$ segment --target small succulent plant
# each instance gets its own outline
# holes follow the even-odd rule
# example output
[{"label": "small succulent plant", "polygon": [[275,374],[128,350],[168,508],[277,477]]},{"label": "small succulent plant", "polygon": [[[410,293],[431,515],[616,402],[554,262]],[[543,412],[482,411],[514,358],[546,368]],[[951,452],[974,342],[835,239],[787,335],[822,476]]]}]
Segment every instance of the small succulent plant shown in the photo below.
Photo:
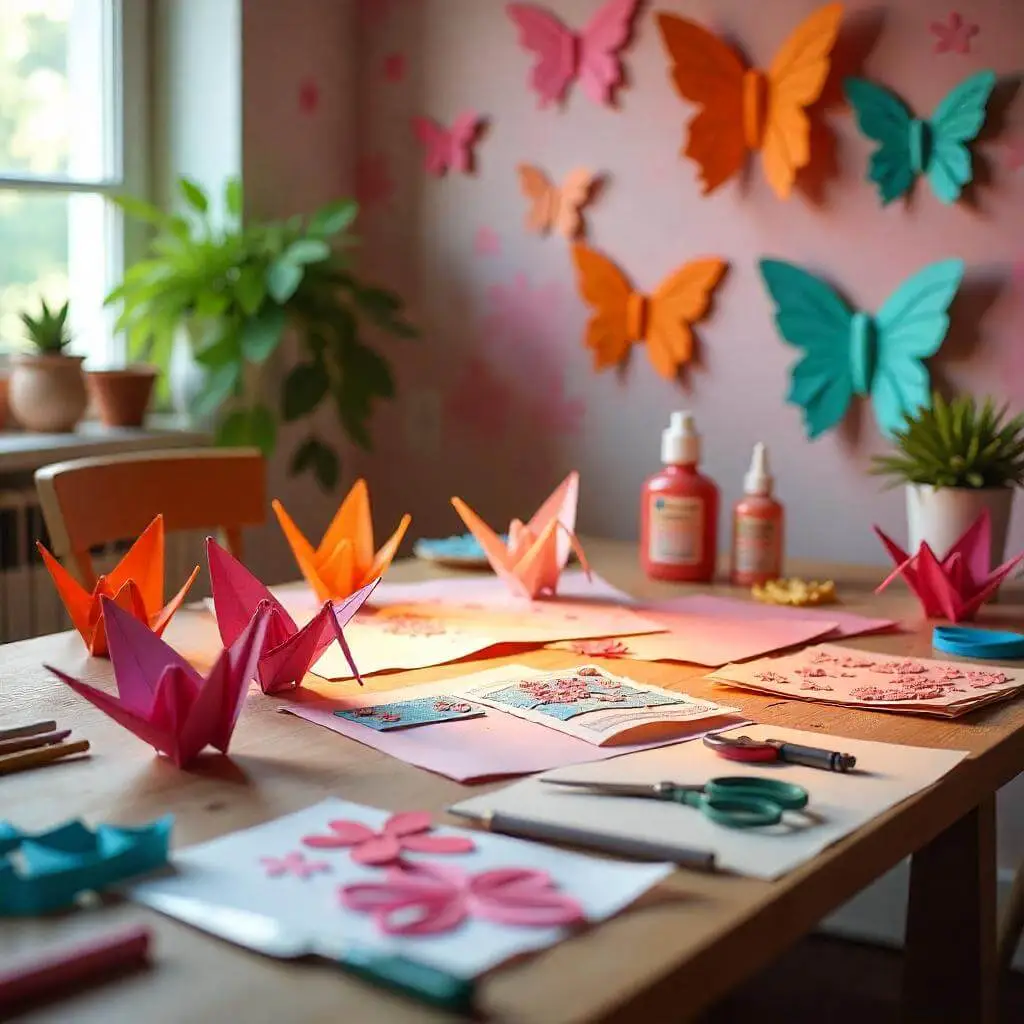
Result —
[{"label": "small succulent plant", "polygon": [[71,340],[71,334],[68,325],[69,303],[65,302],[61,309],[51,310],[44,298],[41,302],[41,313],[36,318],[26,313],[20,314],[29,338],[40,354],[61,355]]}]

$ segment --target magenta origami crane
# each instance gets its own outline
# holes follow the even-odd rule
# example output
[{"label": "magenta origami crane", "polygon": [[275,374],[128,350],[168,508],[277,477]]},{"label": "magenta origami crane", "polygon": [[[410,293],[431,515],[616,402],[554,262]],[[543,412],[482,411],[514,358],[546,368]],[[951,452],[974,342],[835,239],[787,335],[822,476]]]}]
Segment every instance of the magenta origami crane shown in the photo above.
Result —
[{"label": "magenta origami crane", "polygon": [[940,560],[924,541],[915,555],[909,555],[876,526],[874,528],[896,565],[896,569],[876,588],[876,594],[901,575],[920,601],[926,616],[930,618],[948,618],[952,623],[972,619],[983,604],[990,599],[1003,581],[1024,558],[1024,551],[992,570],[990,560],[991,522],[986,509]]},{"label": "magenta origami crane", "polygon": [[207,538],[206,545],[215,614],[222,641],[229,645],[239,636],[262,604],[269,607],[267,635],[256,675],[263,693],[273,694],[297,688],[305,675],[334,640],[338,641],[356,680],[363,684],[343,630],[380,582],[379,576],[340,602],[325,601],[317,614],[301,629],[263,583],[211,538]]},{"label": "magenta origami crane", "polygon": [[70,676],[48,665],[47,669],[107,715],[173,761],[179,767],[185,767],[208,745],[226,753],[265,639],[269,622],[269,609],[264,608],[253,617],[232,645],[221,653],[208,676],[203,677],[143,623],[105,596],[101,598],[108,646],[118,690],[116,697]]}]

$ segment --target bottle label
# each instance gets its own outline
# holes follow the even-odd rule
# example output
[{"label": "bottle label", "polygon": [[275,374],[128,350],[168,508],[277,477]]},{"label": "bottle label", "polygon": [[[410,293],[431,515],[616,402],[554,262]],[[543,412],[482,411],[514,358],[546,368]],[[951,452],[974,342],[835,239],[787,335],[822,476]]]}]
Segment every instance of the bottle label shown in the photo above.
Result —
[{"label": "bottle label", "polygon": [[778,524],[773,520],[744,516],[736,516],[734,524],[735,546],[734,569],[737,573],[747,575],[766,575],[777,577],[781,569],[779,562],[779,537]]},{"label": "bottle label", "polygon": [[699,565],[703,560],[704,512],[704,500],[696,497],[681,497],[655,494],[650,497],[649,520],[649,544],[648,557],[651,562],[683,566]]}]

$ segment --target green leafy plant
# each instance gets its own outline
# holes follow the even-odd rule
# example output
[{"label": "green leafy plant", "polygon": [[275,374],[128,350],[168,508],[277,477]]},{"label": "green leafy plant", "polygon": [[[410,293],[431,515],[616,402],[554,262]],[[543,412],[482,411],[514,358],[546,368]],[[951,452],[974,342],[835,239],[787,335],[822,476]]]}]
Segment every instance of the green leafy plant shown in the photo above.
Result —
[{"label": "green leafy plant", "polygon": [[41,302],[41,312],[36,318],[27,313],[21,313],[21,319],[25,326],[28,337],[40,354],[49,355],[64,355],[64,350],[71,340],[71,334],[68,325],[69,305],[67,301],[59,310],[51,310],[44,298]]},{"label": "green leafy plant", "polygon": [[998,409],[990,397],[980,406],[973,396],[963,396],[947,402],[936,393],[931,409],[922,409],[906,419],[904,427],[894,433],[895,453],[875,458],[871,472],[892,478],[892,486],[901,483],[922,484],[947,488],[985,488],[1019,486],[1024,478],[1024,414],[1009,419],[1006,406]]},{"label": "green leafy plant", "polygon": [[[148,224],[155,231],[148,258],[128,269],[123,282],[105,301],[122,306],[117,326],[126,332],[131,355],[166,365],[177,330],[187,326],[195,357],[206,371],[205,385],[192,406],[196,416],[218,414],[217,442],[227,445],[254,444],[270,455],[276,445],[279,418],[291,423],[308,417],[329,402],[343,431],[358,445],[370,449],[369,423],[376,401],[393,397],[396,385],[387,359],[362,339],[366,325],[396,337],[414,337],[417,331],[405,320],[402,300],[391,291],[366,285],[351,271],[346,251],[355,241],[349,232],[359,209],[353,200],[341,200],[306,216],[271,222],[242,221],[242,183],[232,178],[224,187],[224,225],[215,225],[209,195],[197,184],[184,178],[178,183],[186,212],[173,215],[130,196],[116,199],[126,214]],[[310,472],[324,489],[334,488],[340,472],[339,454],[327,438],[311,429],[292,455],[291,473]],[[301,347],[300,360],[283,375],[263,372],[291,326]],[[277,396],[264,395],[273,387]]]}]

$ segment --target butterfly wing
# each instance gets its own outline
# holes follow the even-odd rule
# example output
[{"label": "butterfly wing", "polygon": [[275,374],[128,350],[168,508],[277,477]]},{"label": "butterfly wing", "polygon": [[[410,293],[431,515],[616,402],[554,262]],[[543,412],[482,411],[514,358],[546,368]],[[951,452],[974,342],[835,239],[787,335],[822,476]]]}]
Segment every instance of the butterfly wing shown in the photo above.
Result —
[{"label": "butterfly wing", "polygon": [[842,17],[842,5],[834,3],[821,7],[799,25],[777,55],[768,72],[768,92],[765,124],[761,147],[765,173],[770,185],[780,198],[788,198],[798,170],[810,161],[810,124],[805,110],[820,98],[829,70],[831,53],[837,37]]},{"label": "butterfly wing", "polygon": [[511,3],[506,6],[507,13],[517,26],[519,45],[534,55],[536,59],[530,74],[530,85],[539,97],[538,106],[543,109],[552,102],[561,102],[577,71],[577,41],[575,35],[550,13],[532,4]]},{"label": "butterfly wing", "polygon": [[431,119],[420,116],[412,118],[412,125],[415,136],[424,148],[424,166],[427,173],[437,176],[443,176],[450,165],[451,149],[451,141],[448,131]]},{"label": "butterfly wing", "polygon": [[880,144],[870,157],[868,178],[875,184],[884,206],[909,192],[916,176],[911,148],[912,114],[899,98],[879,85],[864,79],[852,77],[845,80],[844,87],[846,96],[854,111],[859,128],[866,137]]},{"label": "butterfly wing", "polygon": [[931,143],[926,173],[935,195],[944,203],[951,204],[958,199],[964,186],[972,180],[973,174],[971,155],[966,144],[974,140],[984,124],[987,104],[997,80],[994,72],[984,71],[970,77],[953,89],[939,105],[930,121]]},{"label": "butterfly wing", "polygon": [[452,169],[462,173],[468,173],[471,169],[473,157],[472,147],[482,122],[475,111],[467,111],[457,117],[447,135],[447,142],[450,165]]},{"label": "butterfly wing", "polygon": [[534,166],[523,164],[516,167],[522,192],[531,202],[526,218],[527,230],[543,234],[549,231],[553,225],[557,203],[556,190],[545,174]]},{"label": "butterfly wing", "polygon": [[708,310],[713,292],[725,271],[727,264],[719,258],[705,258],[687,264],[670,275],[651,296],[649,307],[646,340],[649,358],[657,372],[667,379],[675,379],[681,366],[691,359],[693,340],[691,325],[704,317]]},{"label": "butterfly wing", "polygon": [[930,405],[930,390],[928,373],[922,361],[937,352],[946,336],[949,325],[948,309],[962,281],[965,263],[958,258],[930,264],[903,283],[884,304],[876,317],[877,359],[871,382],[871,393],[876,419],[881,429],[887,436],[903,424],[905,416]]},{"label": "butterfly wing", "polygon": [[625,357],[634,338],[630,336],[629,305],[632,289],[622,272],[608,259],[587,246],[576,244],[571,249],[577,273],[578,288],[584,300],[594,311],[586,327],[585,344],[592,351],[595,369],[599,371],[615,365]]},{"label": "butterfly wing", "polygon": [[589,200],[594,183],[594,175],[586,169],[577,169],[569,173],[557,195],[554,218],[554,227],[564,237],[571,240],[576,238],[581,233],[582,225],[581,210]]},{"label": "butterfly wing", "polygon": [[632,31],[632,23],[640,0],[607,0],[581,32],[579,46],[579,75],[581,88],[592,101],[600,105],[611,105],[615,89],[623,82],[623,70],[619,54],[629,41]]},{"label": "butterfly wing", "polygon": [[702,108],[690,122],[684,154],[699,165],[704,194],[708,194],[738,172],[743,165],[747,150],[744,132],[743,101],[745,66],[735,51],[697,23],[678,16],[660,13],[656,17],[662,40],[672,63],[671,78],[679,95]]},{"label": "butterfly wing", "polygon": [[851,366],[851,330],[853,312],[829,285],[798,267],[783,261],[765,259],[760,261],[759,268],[765,284],[775,304],[775,322],[780,334],[786,342],[802,350],[803,356],[792,370],[792,382],[786,401],[802,407],[808,438],[813,439],[834,426],[844,417],[853,394],[853,382]]}]

